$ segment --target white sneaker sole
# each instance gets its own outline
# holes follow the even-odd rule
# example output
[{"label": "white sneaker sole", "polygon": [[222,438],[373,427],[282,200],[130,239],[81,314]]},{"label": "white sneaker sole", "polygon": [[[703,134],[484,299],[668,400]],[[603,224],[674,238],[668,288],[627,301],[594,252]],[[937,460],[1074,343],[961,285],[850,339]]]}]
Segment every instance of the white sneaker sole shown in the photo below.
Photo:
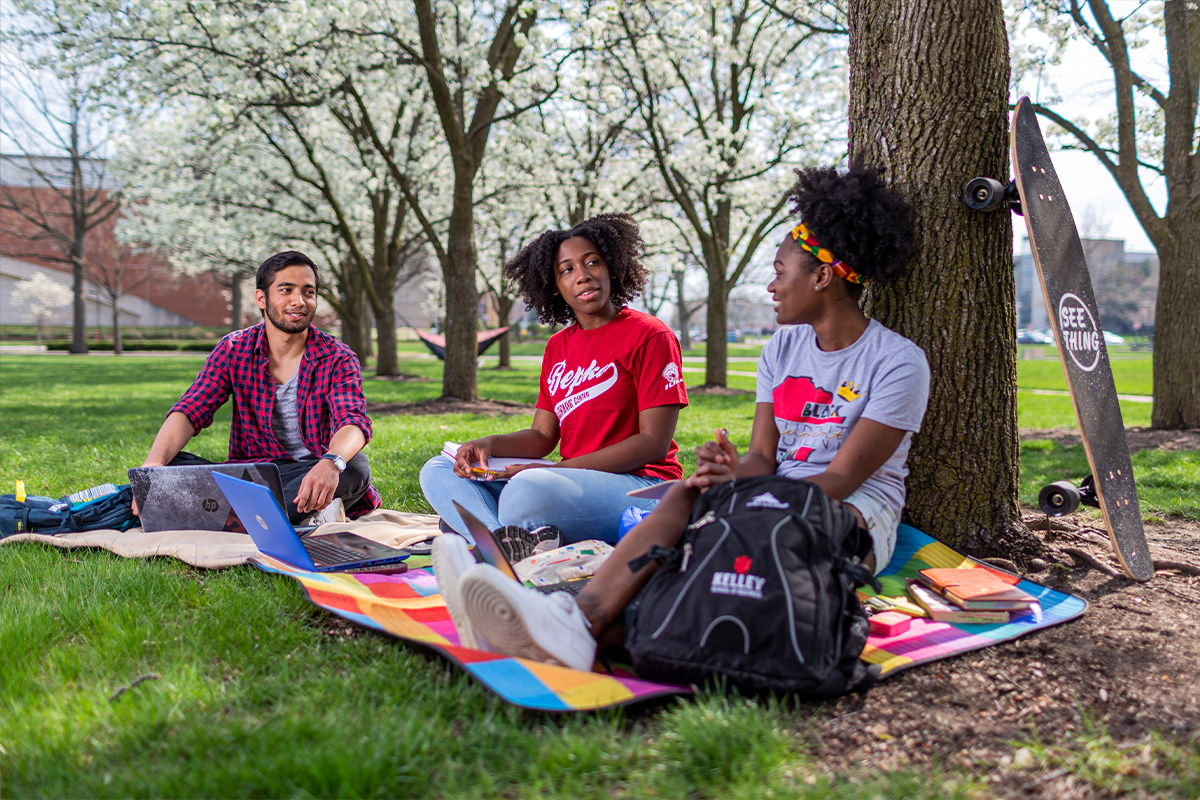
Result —
[{"label": "white sneaker sole", "polygon": [[[537,636],[527,623],[520,609],[520,592],[531,591],[505,576],[490,583],[472,578],[462,590],[462,598],[467,614],[495,651],[533,660],[581,670],[580,665],[566,663],[544,648],[539,642]],[[585,671],[592,669],[594,659],[581,669]]]},{"label": "white sneaker sole", "polygon": [[[449,550],[448,542],[438,542],[443,537],[435,537],[431,552],[433,570],[446,605],[456,629],[462,646],[472,649],[480,649],[474,629],[466,613],[460,590],[459,579],[462,573],[476,562],[472,559],[470,564],[457,563],[454,552]],[[443,534],[443,536],[454,536],[458,534]]]}]

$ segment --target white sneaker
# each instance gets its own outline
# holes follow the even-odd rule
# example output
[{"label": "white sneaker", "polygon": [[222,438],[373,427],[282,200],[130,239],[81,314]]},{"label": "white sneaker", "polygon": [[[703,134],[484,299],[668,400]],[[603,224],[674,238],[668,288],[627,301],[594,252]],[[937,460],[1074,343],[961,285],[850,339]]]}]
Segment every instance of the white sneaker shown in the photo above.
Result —
[{"label": "white sneaker", "polygon": [[490,565],[478,564],[463,573],[458,587],[468,616],[472,624],[488,642],[494,652],[562,665],[581,671],[591,671],[595,662],[596,642],[591,636],[586,618],[571,595],[564,592],[545,594],[522,585]]},{"label": "white sneaker", "polygon": [[341,497],[335,497],[328,506],[321,510],[310,515],[305,524],[318,526],[328,523],[343,523],[349,521],[345,513],[343,501]]},{"label": "white sneaker", "polygon": [[460,581],[463,574],[477,563],[465,539],[454,533],[446,533],[434,537],[431,546],[432,567],[445,603],[457,630],[461,645],[473,649],[485,649],[476,635],[464,607],[462,599]]}]

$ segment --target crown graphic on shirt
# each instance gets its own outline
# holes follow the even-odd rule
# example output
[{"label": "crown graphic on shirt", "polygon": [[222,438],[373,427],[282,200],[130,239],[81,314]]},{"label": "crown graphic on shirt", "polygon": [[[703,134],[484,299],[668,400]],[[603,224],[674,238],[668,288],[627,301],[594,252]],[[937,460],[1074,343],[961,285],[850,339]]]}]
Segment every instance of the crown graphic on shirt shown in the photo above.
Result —
[{"label": "crown graphic on shirt", "polygon": [[858,385],[852,381],[846,381],[841,384],[836,393],[842,398],[852,402],[861,396],[861,392],[854,391]]}]

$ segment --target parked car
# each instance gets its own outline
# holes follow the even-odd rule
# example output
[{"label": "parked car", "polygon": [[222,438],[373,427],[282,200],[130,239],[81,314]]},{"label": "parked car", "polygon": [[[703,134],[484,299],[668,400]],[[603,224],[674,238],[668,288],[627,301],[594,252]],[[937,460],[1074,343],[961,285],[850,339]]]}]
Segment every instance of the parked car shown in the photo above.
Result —
[{"label": "parked car", "polygon": [[1122,344],[1126,341],[1124,337],[1108,331],[1101,331],[1106,344]]},{"label": "parked car", "polygon": [[1017,344],[1053,344],[1054,340],[1052,335],[1045,331],[1037,330],[1022,330],[1017,332]]}]

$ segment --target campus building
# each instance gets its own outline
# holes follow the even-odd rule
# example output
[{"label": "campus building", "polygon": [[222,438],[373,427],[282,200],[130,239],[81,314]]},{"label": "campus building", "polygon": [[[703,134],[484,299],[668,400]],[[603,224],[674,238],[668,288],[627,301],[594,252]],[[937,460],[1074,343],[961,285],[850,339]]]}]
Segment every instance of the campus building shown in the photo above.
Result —
[{"label": "campus building", "polygon": [[[238,320],[232,320],[230,278],[215,271],[185,274],[171,265],[166,253],[130,251],[120,246],[114,233],[120,217],[119,210],[88,232],[84,251],[90,266],[85,288],[85,324],[90,328],[106,328],[112,325],[111,287],[119,288],[117,304],[122,327],[173,327],[210,326],[230,329],[257,323],[260,318],[253,304],[253,274],[241,278],[242,302]],[[71,266],[63,261],[63,249],[30,218],[48,220],[68,231],[68,205],[62,193],[71,186],[71,160],[65,157],[29,157],[22,155],[0,155],[0,324],[33,324],[25,309],[14,306],[11,298],[18,283],[40,273],[70,288],[74,284]],[[421,275],[398,288],[395,299],[398,316],[418,327],[429,327],[433,315],[428,308],[428,279]],[[81,162],[82,184],[98,191],[101,202],[114,187],[102,161],[85,159]],[[73,309],[69,303],[59,309],[47,322],[56,325],[72,325]],[[326,308],[319,324],[337,329],[336,317]],[[265,254],[247,254],[250,273]],[[404,326],[399,332],[402,338],[413,338]]]},{"label": "campus building", "polygon": [[[85,287],[85,325],[103,327],[112,325],[111,290],[116,289],[122,326],[224,326],[229,323],[228,294],[210,275],[184,275],[172,268],[163,253],[131,252],[119,246],[114,232],[120,217],[119,210],[96,224],[86,235],[84,252],[91,267]],[[42,220],[59,235],[70,236],[69,206],[63,193],[71,187],[71,163],[69,158],[0,155],[0,321],[9,324],[31,323],[24,309],[13,306],[12,295],[17,283],[39,272],[69,287],[73,285],[71,265],[63,261],[64,251],[51,235],[33,220]],[[98,193],[97,201],[102,203],[113,188],[105,175],[103,162],[85,159],[81,162],[82,184]],[[73,306],[65,305],[48,321],[52,324],[72,324]]]},{"label": "campus building", "polygon": [[[1148,333],[1153,331],[1155,307],[1159,277],[1159,258],[1154,252],[1128,252],[1122,239],[1081,239],[1096,297],[1102,329],[1120,334]],[[1049,326],[1043,292],[1037,278],[1028,240],[1023,238],[1019,253],[1014,255],[1018,330],[1047,330]]]}]

